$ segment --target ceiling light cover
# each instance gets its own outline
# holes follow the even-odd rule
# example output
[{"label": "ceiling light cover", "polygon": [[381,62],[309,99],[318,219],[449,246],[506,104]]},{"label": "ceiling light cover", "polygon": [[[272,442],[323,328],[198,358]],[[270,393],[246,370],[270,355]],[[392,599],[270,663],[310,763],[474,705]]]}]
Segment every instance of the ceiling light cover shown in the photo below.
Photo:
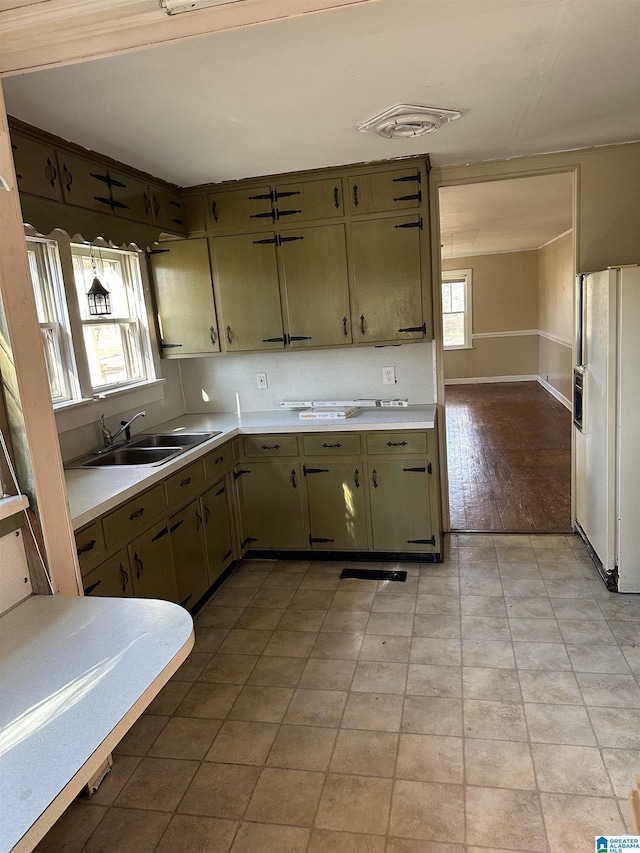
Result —
[{"label": "ceiling light cover", "polygon": [[400,104],[391,108],[358,126],[358,131],[376,133],[385,138],[411,138],[436,131],[445,123],[455,120],[461,117],[460,111],[418,105]]},{"label": "ceiling light cover", "polygon": [[159,0],[159,5],[168,15],[172,15],[176,14],[215,6],[228,5],[238,2],[243,2],[243,0]]}]

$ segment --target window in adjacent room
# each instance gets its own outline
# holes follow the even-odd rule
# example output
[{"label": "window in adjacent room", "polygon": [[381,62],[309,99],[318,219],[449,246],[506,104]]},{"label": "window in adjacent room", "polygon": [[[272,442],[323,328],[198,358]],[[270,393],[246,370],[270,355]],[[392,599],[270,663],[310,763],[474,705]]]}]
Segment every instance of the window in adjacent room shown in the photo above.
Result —
[{"label": "window in adjacent room", "polygon": [[442,277],[443,344],[445,349],[460,349],[472,347],[472,269],[456,270],[444,271]]},{"label": "window in adjacent room", "polygon": [[57,245],[55,241],[33,238],[27,238],[27,254],[34,291],[38,318],[42,336],[45,359],[52,399],[54,404],[68,401],[78,396],[77,372],[71,339],[70,324]]},{"label": "window in adjacent room", "polygon": [[[103,391],[143,381],[148,378],[148,369],[150,348],[138,255],[134,252],[100,248],[92,252],[90,246],[76,244],[71,247],[76,288],[84,341],[93,391]],[[109,291],[111,312],[107,315],[90,316],[87,295],[96,273],[104,287]]]}]

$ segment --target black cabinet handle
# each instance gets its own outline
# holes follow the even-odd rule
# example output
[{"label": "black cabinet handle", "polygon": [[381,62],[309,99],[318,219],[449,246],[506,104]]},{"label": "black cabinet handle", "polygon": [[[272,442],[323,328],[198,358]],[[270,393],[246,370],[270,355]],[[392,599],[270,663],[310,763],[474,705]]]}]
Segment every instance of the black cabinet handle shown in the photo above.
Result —
[{"label": "black cabinet handle", "polygon": [[190,484],[192,480],[191,476],[189,476],[181,481],[180,483],[180,487],[184,487]]},{"label": "black cabinet handle", "polygon": [[337,186],[335,186],[333,191],[334,193],[334,205],[336,209],[339,209],[340,205],[339,198],[339,190]]},{"label": "black cabinet handle", "polygon": [[78,556],[84,553],[90,552],[94,548],[97,543],[97,540],[93,539],[83,547],[77,548],[77,552]]},{"label": "black cabinet handle", "polygon": [[145,191],[143,194],[143,198],[145,210],[145,214],[147,215],[150,213],[151,209],[151,201],[149,196]]},{"label": "black cabinet handle", "polygon": [[161,530],[153,537],[151,541],[155,542],[169,533],[169,530],[167,526],[166,526]]},{"label": "black cabinet handle", "polygon": [[130,514],[129,518],[130,520],[131,521],[142,516],[145,512],[145,508],[141,507],[140,509]]},{"label": "black cabinet handle", "polygon": [[377,471],[375,468],[372,473],[372,480],[373,486],[374,488],[378,488],[377,475]]},{"label": "black cabinet handle", "polygon": [[184,519],[181,519],[173,525],[172,525],[170,529],[170,533],[173,533],[184,523]]},{"label": "black cabinet handle", "polygon": [[365,323],[365,319],[364,315],[361,315],[360,320],[360,330],[362,335],[366,335]]},{"label": "black cabinet handle", "polygon": [[214,460],[214,464],[219,464],[224,461],[224,456],[219,456]]},{"label": "black cabinet handle", "polygon": [[54,189],[58,173],[50,158],[48,156],[47,161],[47,165],[45,168],[45,176],[47,177],[52,188]]},{"label": "black cabinet handle", "polygon": [[158,197],[153,196],[153,203],[154,213],[157,217],[160,211],[160,204],[157,198]]},{"label": "black cabinet handle", "polygon": [[342,319],[343,329],[343,334],[346,338],[348,335],[348,321],[346,316],[345,315]]},{"label": "black cabinet handle", "polygon": [[73,176],[68,168],[64,162],[63,164],[63,172],[65,176],[64,183],[67,193],[70,193],[73,180]]},{"label": "black cabinet handle", "polygon": [[84,590],[85,594],[86,595],[91,595],[94,590],[102,583],[102,580],[98,580],[98,581],[92,584]]},{"label": "black cabinet handle", "polygon": [[214,327],[210,325],[210,338],[212,345],[216,346],[217,338],[216,333]]},{"label": "black cabinet handle", "polygon": [[292,469],[291,474],[291,484],[294,489],[297,489],[298,485],[297,484],[296,475],[296,471]]},{"label": "black cabinet handle", "polygon": [[209,508],[205,503],[204,506],[203,504],[205,524],[209,522],[211,516],[211,512]]},{"label": "black cabinet handle", "polygon": [[119,565],[119,570],[120,570],[123,582],[122,587],[122,591],[125,592],[129,583],[129,575],[121,562]]},{"label": "black cabinet handle", "polygon": [[195,511],[196,521],[196,531],[199,531],[201,526],[202,526],[203,520],[203,519],[199,512]]},{"label": "black cabinet handle", "polygon": [[359,470],[355,468],[354,475],[354,483],[356,488],[358,489],[360,488],[359,475]]},{"label": "black cabinet handle", "polygon": [[387,444],[388,447],[399,446],[406,446],[408,442],[403,441],[399,442],[394,442],[388,441]]},{"label": "black cabinet handle", "polygon": [[353,187],[353,200],[354,206],[358,206],[359,202],[358,195],[358,188],[356,184],[354,184]]},{"label": "black cabinet handle", "polygon": [[221,495],[225,493],[226,491],[226,487],[222,486],[215,494],[216,497]]},{"label": "black cabinet handle", "polygon": [[226,328],[226,339],[228,344],[231,345],[232,343],[231,331],[231,327],[228,325]]},{"label": "black cabinet handle", "polygon": [[136,551],[134,554],[134,560],[138,567],[136,575],[139,580],[144,569],[144,565],[142,560]]},{"label": "black cabinet handle", "polygon": [[323,443],[323,448],[328,448],[326,449],[333,448],[339,448],[343,445],[339,442],[333,444]]},{"label": "black cabinet handle", "polygon": [[280,444],[268,445],[263,444],[262,446],[261,444],[261,449],[266,450],[276,450],[280,448]]},{"label": "black cabinet handle", "polygon": [[211,206],[212,217],[215,222],[219,222],[219,218],[217,214],[217,203],[218,202],[214,201]]}]

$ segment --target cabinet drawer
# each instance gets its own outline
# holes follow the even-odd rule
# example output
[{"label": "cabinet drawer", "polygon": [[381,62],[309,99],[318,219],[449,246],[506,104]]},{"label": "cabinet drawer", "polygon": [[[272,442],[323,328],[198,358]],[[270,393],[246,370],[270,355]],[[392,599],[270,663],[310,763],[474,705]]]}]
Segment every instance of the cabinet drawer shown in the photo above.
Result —
[{"label": "cabinet drawer", "polygon": [[96,521],[79,531],[75,535],[77,552],[81,570],[95,562],[102,554],[104,550],[104,542],[99,521]]},{"label": "cabinet drawer", "polygon": [[149,521],[165,510],[164,490],[161,483],[151,489],[132,499],[104,517],[102,521],[106,545],[109,549],[116,542],[128,539],[147,525]]},{"label": "cabinet drawer", "polygon": [[427,438],[425,433],[415,433],[401,432],[399,433],[377,433],[367,435],[367,452],[370,454],[416,454],[425,455],[427,452]]},{"label": "cabinet drawer", "polygon": [[189,494],[198,486],[204,482],[204,469],[202,460],[197,460],[165,480],[165,484],[167,501],[169,505],[181,499],[184,494]]},{"label": "cabinet drawer", "polygon": [[204,471],[205,479],[218,478],[225,474],[232,467],[236,460],[236,455],[234,452],[233,442],[229,442],[219,447],[204,457]]},{"label": "cabinet drawer", "polygon": [[297,437],[293,435],[259,435],[257,436],[247,436],[243,437],[243,452],[246,457],[264,457],[287,456],[298,456],[298,444]]},{"label": "cabinet drawer", "polygon": [[344,433],[334,434],[324,433],[324,434],[303,435],[303,445],[305,455],[358,455],[361,451],[361,437],[357,434]]}]

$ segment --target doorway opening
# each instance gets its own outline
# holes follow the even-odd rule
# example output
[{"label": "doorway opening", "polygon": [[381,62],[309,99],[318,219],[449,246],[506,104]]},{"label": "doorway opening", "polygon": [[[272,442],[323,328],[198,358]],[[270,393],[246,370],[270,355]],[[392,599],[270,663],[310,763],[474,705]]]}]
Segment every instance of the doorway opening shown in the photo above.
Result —
[{"label": "doorway opening", "polygon": [[571,533],[571,386],[575,263],[573,231],[573,174],[560,173],[439,188],[441,233],[442,301],[447,452],[451,530],[461,532]]}]

